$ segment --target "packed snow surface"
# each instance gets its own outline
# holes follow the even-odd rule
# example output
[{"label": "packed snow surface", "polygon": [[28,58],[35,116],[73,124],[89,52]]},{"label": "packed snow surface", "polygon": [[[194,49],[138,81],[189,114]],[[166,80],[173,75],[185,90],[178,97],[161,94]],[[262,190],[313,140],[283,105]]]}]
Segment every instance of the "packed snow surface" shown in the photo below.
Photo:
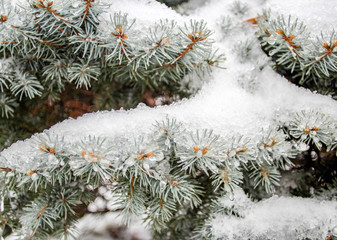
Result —
[{"label": "packed snow surface", "polygon": [[242,190],[235,192],[235,200],[230,200],[224,197],[220,202],[222,207],[235,211],[240,217],[231,216],[222,214],[217,214],[211,222],[213,229],[214,239],[235,239],[239,240],[274,239],[325,239],[327,233],[336,227],[337,223],[337,201],[320,201],[313,199],[277,197],[277,196],[255,203],[248,199]]}]

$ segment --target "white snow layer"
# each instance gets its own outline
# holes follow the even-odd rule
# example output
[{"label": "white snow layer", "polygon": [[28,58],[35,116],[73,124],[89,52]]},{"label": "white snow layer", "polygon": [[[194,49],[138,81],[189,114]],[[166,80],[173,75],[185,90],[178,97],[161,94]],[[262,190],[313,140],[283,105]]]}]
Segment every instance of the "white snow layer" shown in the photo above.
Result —
[{"label": "white snow layer", "polygon": [[[233,135],[238,133],[248,136],[253,136],[272,125],[277,118],[285,118],[289,113],[309,109],[318,110],[335,118],[337,117],[337,102],[328,97],[312,93],[308,90],[295,86],[273,71],[269,60],[261,50],[254,34],[254,27],[243,20],[256,16],[256,9],[262,10],[266,5],[261,4],[259,0],[250,1],[248,11],[245,15],[235,14],[232,10],[234,2],[220,1],[210,1],[201,8],[194,11],[188,17],[184,17],[155,1],[129,0],[125,1],[119,0],[112,3],[111,9],[130,12],[130,17],[136,18],[136,26],[142,28],[142,23],[154,24],[159,19],[169,18],[177,20],[181,26],[188,18],[199,19],[205,19],[209,26],[214,32],[215,44],[221,51],[226,53],[227,60],[224,64],[225,69],[215,69],[211,75],[204,76],[208,81],[196,96],[188,100],[183,100],[168,106],[159,106],[153,109],[141,104],[135,109],[128,111],[121,110],[117,111],[105,111],[87,114],[77,119],[68,119],[52,127],[48,131],[52,135],[64,136],[66,142],[73,143],[82,139],[86,136],[91,135],[113,138],[123,136],[129,138],[137,137],[151,132],[154,123],[168,116],[182,122],[192,130],[208,128],[223,136]],[[35,147],[30,139],[16,143],[2,152],[0,156],[6,158],[7,162],[26,163],[31,162],[34,157],[32,153]],[[250,57],[242,60],[234,50],[234,45],[247,40],[254,41],[253,50]],[[224,16],[231,16],[233,24],[232,29],[224,35],[219,23]],[[310,9],[312,15],[323,14],[320,10],[321,3],[316,8]],[[322,7],[322,11],[333,10]],[[276,0],[270,2],[276,5]],[[282,2],[292,3],[287,0]]]},{"label": "white snow layer", "polygon": [[[335,0],[325,0],[324,3],[313,0],[294,1],[290,0],[269,0],[241,1],[249,7],[247,13],[241,15],[231,11],[234,2],[211,0],[198,9],[188,12],[189,16],[182,16],[156,1],[126,0],[111,1],[111,10],[129,13],[129,17],[137,19],[136,23],[138,27],[155,23],[160,19],[168,18],[177,20],[181,25],[190,18],[207,20],[208,25],[214,32],[213,37],[216,41],[216,47],[226,54],[227,59],[224,65],[225,69],[215,69],[211,75],[206,76],[207,82],[196,96],[188,100],[183,100],[168,106],[159,106],[155,108],[150,108],[141,104],[135,109],[128,111],[106,111],[88,114],[77,119],[68,119],[50,128],[48,133],[64,136],[66,142],[73,143],[82,139],[86,136],[91,135],[113,138],[120,136],[132,138],[151,132],[154,122],[164,119],[167,115],[184,123],[191,130],[209,128],[224,136],[240,133],[249,136],[255,135],[272,125],[276,118],[286,118],[289,113],[309,109],[318,110],[337,119],[337,102],[328,97],[312,93],[308,90],[295,86],[273,71],[269,60],[259,48],[254,32],[254,27],[244,21],[250,18],[256,17],[265,7],[286,14],[290,13],[301,18],[309,25],[314,34],[318,35],[320,30],[331,30],[331,24],[335,23],[336,17],[336,9]],[[249,204],[242,219],[221,216],[214,220],[215,234],[223,238],[234,239],[235,235],[246,236],[239,239],[257,239],[262,236],[272,239],[274,232],[281,234],[276,239],[287,239],[287,234],[297,230],[299,238],[304,230],[323,223],[319,233],[324,232],[324,235],[315,235],[322,239],[328,228],[337,219],[336,202],[326,202],[322,203],[312,199],[274,197],[256,204]],[[21,164],[31,163],[35,146],[31,138],[16,143],[2,152],[0,156],[6,158],[7,162],[17,167]],[[248,39],[254,41],[253,51],[249,59],[241,59],[234,50],[235,45]],[[220,24],[224,17],[232,18],[233,26],[225,35]]]},{"label": "white snow layer", "polygon": [[234,202],[225,197],[220,201],[222,206],[226,208],[232,209],[242,217],[238,217],[221,214],[217,214],[211,222],[213,230],[213,235],[214,239],[252,240],[265,239],[275,240],[298,239],[326,239],[327,233],[333,234],[337,234],[337,201],[321,201],[314,199],[295,198],[274,196],[266,200],[255,203],[248,199],[242,190],[235,192],[235,197]]},{"label": "white snow layer", "polygon": [[325,0],[321,2],[316,0],[289,1],[289,0],[282,1],[278,0],[268,0],[265,7],[271,9],[273,13],[279,13],[288,16],[289,14],[296,17],[301,21],[305,21],[308,30],[317,35],[322,31],[323,33],[330,32],[336,27],[337,15],[337,5],[335,0]]}]

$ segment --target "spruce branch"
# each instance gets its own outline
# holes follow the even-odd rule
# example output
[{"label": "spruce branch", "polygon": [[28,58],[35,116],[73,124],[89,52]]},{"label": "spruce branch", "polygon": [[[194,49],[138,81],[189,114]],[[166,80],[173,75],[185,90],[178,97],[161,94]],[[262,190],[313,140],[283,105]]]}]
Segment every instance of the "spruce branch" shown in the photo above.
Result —
[{"label": "spruce branch", "polygon": [[36,11],[34,14],[36,16],[35,21],[36,19],[36,24],[38,24],[39,28],[46,29],[46,34],[50,35],[54,34],[57,31],[61,32],[61,36],[64,34],[68,34],[68,31],[70,31],[73,29],[78,32],[79,28],[72,23],[72,20],[69,13],[67,16],[62,16],[58,11],[53,8],[53,1],[45,0],[34,0],[32,8],[34,9],[35,7]]},{"label": "spruce branch", "polygon": [[109,42],[105,45],[102,46],[110,50],[106,57],[106,61],[109,62],[117,61],[121,65],[123,60],[131,61],[132,51],[133,51],[130,47],[128,43],[128,39],[129,37],[127,33],[132,27],[135,22],[135,19],[129,23],[127,18],[127,14],[122,15],[120,11],[119,13],[115,13],[113,17],[110,16],[110,18],[112,29],[111,33],[112,37],[112,42]]},{"label": "spruce branch", "polygon": [[307,56],[306,62],[304,67],[306,76],[301,77],[304,79],[309,75],[315,74],[318,78],[325,77],[330,77],[330,75],[334,75],[337,71],[337,67],[335,63],[336,59],[336,52],[335,48],[337,45],[337,34],[333,31],[330,36],[327,42],[328,37],[321,34],[320,38],[319,36],[316,41],[312,43],[312,50],[311,54]]},{"label": "spruce branch", "polygon": [[[16,67],[11,67],[11,72],[15,72],[15,76],[0,74],[0,89],[3,93],[7,87],[11,88],[12,95],[19,101],[29,101],[25,97],[34,98],[38,96],[43,97],[64,92],[67,88],[67,82],[71,82],[78,88],[84,87],[89,90],[96,86],[106,86],[110,82],[122,85],[118,88],[139,89],[143,92],[147,89],[154,91],[178,91],[178,95],[187,95],[181,88],[183,83],[179,81],[187,74],[195,71],[199,73],[210,70],[213,66],[217,67],[224,60],[223,55],[213,51],[211,47],[213,42],[209,37],[212,33],[206,27],[205,22],[194,21],[182,28],[174,21],[163,20],[156,24],[140,31],[137,29],[135,20],[120,12],[112,13],[109,20],[100,22],[99,17],[106,12],[106,5],[98,2],[89,0],[72,3],[62,0],[60,2],[45,0],[33,0],[29,6],[6,9],[5,14],[1,19],[0,26],[3,31],[0,40],[1,44],[0,49],[4,56],[4,60],[11,56]],[[22,80],[21,76],[35,80],[27,83],[18,84]],[[25,18],[21,12],[30,13]],[[19,15],[20,21],[16,21]]]},{"label": "spruce branch", "polygon": [[243,176],[241,171],[235,168],[230,169],[230,168],[223,167],[222,169],[221,167],[218,173],[211,176],[211,179],[214,179],[211,184],[215,187],[215,191],[216,191],[221,187],[223,188],[224,192],[233,192],[233,190],[241,184],[242,184],[242,180]]},{"label": "spruce branch", "polygon": [[96,60],[102,56],[103,56],[103,50],[101,46],[102,45],[107,44],[101,40],[97,39],[95,35],[86,34],[88,35],[79,34],[77,35],[74,35],[70,37],[69,38],[70,44],[74,45],[76,47],[74,50],[74,54],[83,52],[82,53],[81,57],[86,58],[86,57],[90,60]]},{"label": "spruce branch", "polygon": [[173,216],[173,213],[175,213],[177,208],[176,204],[173,199],[170,199],[166,201],[160,198],[154,198],[153,200],[149,202],[148,213],[148,218],[145,220],[154,227],[153,228],[156,232],[160,232],[164,230],[163,229],[167,228],[166,223],[171,220]]},{"label": "spruce branch", "polygon": [[95,80],[96,81],[98,80],[98,76],[100,72],[100,68],[96,65],[85,63],[82,59],[80,63],[73,63],[69,69],[68,71],[69,77],[69,81],[71,82],[75,82],[76,86],[76,87],[80,87],[85,86],[86,89],[89,89],[91,86],[91,80]]},{"label": "spruce branch", "polygon": [[292,164],[290,159],[296,157],[296,150],[293,149],[291,143],[287,141],[287,136],[281,130],[275,129],[268,129],[258,144],[258,151],[257,160],[261,165],[266,163],[271,165],[272,164],[276,166],[280,167],[284,169],[287,164],[291,166]]},{"label": "spruce branch", "polygon": [[13,77],[11,73],[5,73],[5,69],[1,69],[0,78],[0,88],[1,92],[4,92],[6,88],[7,89],[8,89]]},{"label": "spruce branch", "polygon": [[[268,193],[274,191],[279,184],[280,170],[292,165],[290,159],[296,155],[294,143],[314,143],[317,147],[326,145],[330,149],[336,148],[336,124],[330,119],[325,122],[325,116],[317,115],[315,120],[302,125],[308,118],[307,113],[296,113],[291,121],[259,133],[257,138],[247,139],[242,136],[221,136],[208,129],[197,130],[189,132],[182,123],[168,117],[154,125],[154,130],[138,139],[113,138],[90,135],[75,142],[70,137],[66,140],[52,132],[35,135],[28,161],[20,156],[0,157],[0,182],[3,205],[0,209],[0,225],[10,225],[10,214],[18,219],[18,223],[9,226],[16,231],[29,226],[21,234],[32,238],[44,238],[51,236],[75,238],[73,227],[79,217],[78,208],[93,201],[93,196],[99,187],[109,185],[109,190],[117,199],[113,210],[120,211],[128,224],[133,216],[141,216],[151,225],[158,236],[174,239],[181,237],[199,239],[211,237],[209,229],[203,227],[211,217],[212,201],[217,201],[222,194],[233,195],[234,189],[242,187],[245,171],[249,172],[248,178],[254,182],[254,187],[263,186]],[[0,26],[7,34],[0,47],[4,62],[11,56],[18,66],[10,66],[8,72],[0,73],[0,106],[3,116],[14,115],[15,100],[27,100],[42,95],[48,90],[50,94],[66,89],[67,81],[79,88],[93,89],[103,85],[108,96],[122,88],[127,93],[133,87],[140,92],[145,90],[183,88],[182,78],[191,72],[202,73],[223,61],[223,56],[212,50],[211,32],[203,21],[193,21],[181,27],[174,21],[162,21],[154,26],[137,30],[136,20],[129,20],[126,14],[115,13],[107,23],[99,23],[99,15],[104,12],[102,5],[92,0],[86,0],[73,3],[59,0],[66,5],[63,10],[58,3],[47,0],[34,0],[31,5],[34,11],[32,24],[12,25],[11,14],[0,16]],[[292,72],[305,71],[309,74],[315,73],[316,78],[334,76],[335,66],[328,61],[334,61],[335,45],[334,37],[321,43],[317,63],[305,56],[309,44],[305,41],[306,31],[304,25],[285,17],[273,21],[265,20],[261,17],[263,45],[276,60]],[[250,56],[250,43],[236,45],[243,59]],[[232,5],[237,15],[244,14],[248,9],[238,1]],[[224,21],[226,30],[231,31],[231,21],[229,17]],[[17,209],[11,209],[10,200],[19,202]],[[120,108],[123,104],[118,99],[113,103]],[[9,191],[15,191],[18,195],[10,197]]]},{"label": "spruce branch", "polygon": [[223,156],[220,152],[220,147],[219,136],[215,135],[212,131],[203,130],[200,134],[198,130],[195,134],[191,134],[186,140],[186,143],[181,146],[177,145],[177,155],[180,159],[179,161],[183,169],[195,176],[200,169],[207,174],[209,171],[213,173],[217,172],[219,166],[223,160]]},{"label": "spruce branch", "polygon": [[290,16],[278,15],[276,18],[271,16],[270,11],[264,11],[263,15],[249,20],[249,22],[258,23],[260,30],[259,35],[262,47],[272,58],[276,63],[276,70],[285,75],[294,83],[307,87],[314,91],[316,90],[323,94],[328,94],[334,96],[336,91],[335,83],[336,67],[336,34],[334,30],[329,33],[322,33],[316,36],[309,32],[303,22],[299,23],[298,19],[294,19]]},{"label": "spruce branch", "polygon": [[44,199],[37,199],[36,201],[24,208],[25,213],[20,220],[22,225],[24,225],[27,230],[30,231],[32,236],[39,232],[40,229],[52,229],[54,228],[54,224],[53,222],[57,219],[57,215],[54,209],[51,208],[48,203],[49,202]]},{"label": "spruce branch", "polygon": [[16,80],[12,83],[11,87],[11,91],[14,95],[15,96],[19,95],[19,98],[20,102],[23,96],[28,97],[31,99],[35,97],[36,96],[41,96],[42,92],[41,91],[39,91],[44,89],[42,85],[40,83],[35,76],[25,73],[22,75],[17,76]]},{"label": "spruce branch", "polygon": [[[277,169],[292,165],[289,159],[295,155],[293,144],[280,129],[262,130],[259,139],[250,139],[242,137],[222,138],[208,129],[191,133],[187,132],[183,124],[174,119],[166,118],[155,124],[153,131],[147,136],[133,140],[121,138],[115,139],[100,138],[89,136],[76,143],[66,143],[62,137],[46,133],[35,136],[33,156],[34,162],[28,163],[17,161],[9,161],[5,158],[0,157],[0,179],[5,189],[25,192],[28,198],[21,204],[22,214],[20,215],[21,223],[26,219],[35,217],[47,206],[41,215],[41,220],[36,219],[32,222],[35,232],[29,232],[35,237],[50,234],[61,236],[61,230],[72,229],[74,223],[78,217],[75,213],[78,206],[92,201],[92,192],[104,185],[109,185],[109,190],[117,198],[112,209],[123,215],[126,223],[129,223],[133,215],[140,216],[144,214],[144,219],[153,226],[158,235],[170,233],[174,235],[186,231],[195,236],[199,236],[203,232],[201,227],[210,217],[209,212],[202,215],[211,205],[211,200],[225,194],[233,195],[234,190],[242,186],[244,170],[249,173],[248,177],[253,181],[254,187],[263,186],[267,193],[273,192],[279,185],[280,173]],[[194,227],[190,223],[194,217],[198,222]],[[334,127],[328,130],[334,137]],[[288,125],[279,123],[286,130]],[[21,224],[12,228],[21,229]],[[57,210],[50,212],[48,208]]]},{"label": "spruce branch", "polygon": [[[193,57],[199,58],[202,52],[197,51],[210,44],[210,42],[206,41],[209,36],[211,35],[211,31],[206,28],[206,23],[202,21],[199,22],[191,20],[189,26],[185,23],[184,28],[180,28],[180,30],[184,35],[184,41],[188,43],[188,44],[178,55],[173,61],[168,64],[162,66],[165,66],[163,67],[170,66],[174,66],[174,64],[179,62],[188,68],[192,67],[193,63],[189,62],[194,58],[188,57],[183,57],[189,53],[191,53]],[[195,51],[190,51],[193,50]]]},{"label": "spruce branch", "polygon": [[7,117],[5,118],[13,117],[14,115],[14,110],[16,106],[17,108],[17,101],[16,103],[15,99],[9,97],[2,93],[1,95],[0,93],[0,101],[1,117]]},{"label": "spruce branch", "polygon": [[64,89],[64,79],[68,79],[69,78],[67,68],[68,64],[66,60],[62,59],[57,61],[53,61],[48,65],[46,65],[43,69],[43,76],[45,77],[44,82],[49,85],[47,88],[51,90],[56,89],[60,91]]},{"label": "spruce branch", "polygon": [[245,3],[243,3],[239,0],[236,1],[232,3],[230,7],[232,12],[236,15],[243,15],[249,10],[249,6]]},{"label": "spruce branch", "polygon": [[271,193],[275,191],[275,186],[279,186],[280,174],[276,167],[269,165],[263,164],[259,166],[257,166],[251,165],[251,170],[250,168],[251,174],[248,176],[253,179],[254,183],[254,188],[255,188],[260,185],[262,185],[265,189],[267,193]]},{"label": "spruce branch", "polygon": [[322,148],[323,144],[326,146],[330,144],[333,138],[332,131],[334,126],[330,117],[320,113],[316,111],[301,111],[294,116],[293,121],[290,122],[288,127],[290,135],[304,143],[307,144],[313,143],[318,149]]}]

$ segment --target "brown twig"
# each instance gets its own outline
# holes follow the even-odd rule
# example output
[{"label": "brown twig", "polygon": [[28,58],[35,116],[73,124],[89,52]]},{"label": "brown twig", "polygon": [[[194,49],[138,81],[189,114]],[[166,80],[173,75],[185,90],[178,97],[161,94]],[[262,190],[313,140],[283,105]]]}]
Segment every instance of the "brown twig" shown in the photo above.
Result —
[{"label": "brown twig", "polygon": [[37,213],[36,219],[39,219],[45,212],[48,207],[48,205],[47,205],[42,209],[41,210],[38,214]]},{"label": "brown twig", "polygon": [[262,146],[267,147],[272,147],[277,143],[276,139],[271,139],[272,141],[272,143],[268,144],[266,143]]},{"label": "brown twig", "polygon": [[280,29],[279,29],[275,31],[277,32],[275,33],[279,33],[277,34],[282,35],[283,39],[292,47],[292,51],[300,58],[301,58],[297,52],[296,49],[297,49],[301,46],[297,45],[295,45],[293,41],[293,39],[296,37],[293,35],[288,36]]},{"label": "brown twig", "polygon": [[192,42],[184,49],[172,63],[170,63],[162,65],[162,67],[167,67],[172,66],[176,63],[182,58],[191,50],[193,49],[194,45],[195,45],[199,42],[203,41],[207,39],[207,37],[203,37],[201,32],[198,32],[198,37],[193,36],[192,34],[188,34],[188,38],[190,38]]},{"label": "brown twig", "polygon": [[126,45],[125,43],[125,39],[129,38],[128,37],[124,32],[123,34],[123,30],[121,25],[117,25],[115,29],[117,33],[111,32],[111,34],[118,38],[120,41],[121,47],[123,52],[126,57],[126,58],[130,60],[127,53],[125,49]]},{"label": "brown twig", "polygon": [[2,41],[1,44],[7,45],[12,44],[17,44],[18,42],[19,41],[14,41],[10,42],[6,41]]},{"label": "brown twig", "polygon": [[64,19],[62,15],[57,12],[56,10],[52,9],[53,1],[49,2],[47,6],[45,6],[43,2],[45,1],[43,0],[38,0],[39,3],[36,3],[36,5],[38,8],[45,9],[51,13],[59,18],[59,20],[63,21],[65,23],[69,23],[67,24],[73,25],[72,23]]},{"label": "brown twig", "polygon": [[324,43],[323,45],[326,50],[323,54],[322,52],[322,56],[318,61],[317,59],[316,63],[320,61],[332,53],[333,53],[334,48],[337,46],[337,41],[335,41],[333,45],[330,47],[328,43]]},{"label": "brown twig", "polygon": [[84,1],[86,5],[86,7],[83,13],[83,23],[84,25],[84,21],[87,19],[89,12],[89,11],[91,7],[92,2],[94,2],[94,0],[84,0]]}]

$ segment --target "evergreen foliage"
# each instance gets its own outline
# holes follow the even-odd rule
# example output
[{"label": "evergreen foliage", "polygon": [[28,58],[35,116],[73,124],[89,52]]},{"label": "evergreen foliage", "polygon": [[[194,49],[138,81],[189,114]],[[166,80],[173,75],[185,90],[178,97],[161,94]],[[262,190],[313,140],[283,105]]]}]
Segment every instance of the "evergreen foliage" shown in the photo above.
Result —
[{"label": "evergreen foliage", "polygon": [[[311,169],[315,190],[324,192],[320,188],[336,189],[336,163],[331,168],[321,167],[322,152],[329,154],[336,160],[337,136],[337,122],[333,117],[315,110],[302,110],[276,119],[269,129],[258,129],[249,136],[239,135],[223,136],[211,129],[196,129],[192,131],[184,124],[169,116],[162,121],[154,122],[151,131],[146,134],[132,138],[121,136],[113,138],[89,135],[77,141],[65,140],[64,136],[47,130],[32,137],[32,141],[28,141],[29,157],[0,155],[0,231],[2,239],[14,232],[24,239],[44,239],[52,237],[60,239],[76,239],[76,222],[83,214],[79,211],[94,201],[99,188],[104,185],[114,195],[113,210],[119,212],[128,224],[134,216],[141,217],[151,227],[154,239],[210,239],[214,237],[211,221],[216,213],[242,218],[244,214],[235,207],[223,207],[219,201],[223,196],[233,200],[235,191],[243,188],[254,200],[277,192],[282,174],[292,171],[302,172],[295,159],[305,156],[309,159],[306,167]],[[201,74],[222,61],[224,56],[212,50],[211,32],[204,21],[192,21],[180,27],[175,21],[163,20],[155,26],[144,29],[136,28],[136,21],[119,12],[112,14],[109,19],[102,18],[108,6],[103,1],[85,0],[67,1],[31,0],[27,9],[15,8],[2,1],[3,12],[0,18],[0,72],[1,130],[3,134],[0,140],[9,145],[19,130],[15,127],[20,116],[25,116],[24,107],[32,103],[38,108],[42,98],[52,102],[62,98],[62,93],[68,93],[77,88],[99,92],[98,105],[104,109],[123,102],[132,106],[141,99],[141,94],[149,90],[162,94],[167,91],[180,97],[189,95],[182,80],[189,72]],[[263,47],[276,61],[280,71],[289,71],[300,84],[322,90],[323,85],[335,91],[335,32],[328,42],[324,41],[307,43],[304,25],[282,17],[273,21],[266,11],[257,21],[260,27],[260,39]],[[234,47],[240,57],[239,61],[246,61],[253,46],[250,41],[236,43]],[[249,7],[237,0],[231,5],[234,15],[243,15]],[[220,23],[224,32],[230,32],[232,23],[228,16]],[[30,115],[21,122],[36,124],[36,119]],[[333,240],[336,236],[332,233],[327,238]],[[254,92],[254,83],[247,87]],[[130,100],[124,96],[129,91]],[[105,93],[113,92],[112,97]]]},{"label": "evergreen foliage", "polygon": [[[142,95],[149,92],[154,95],[176,95],[181,98],[189,96],[191,92],[185,88],[189,85],[180,80],[187,74],[193,72],[201,73],[213,66],[217,66],[225,58],[212,50],[211,31],[207,29],[205,22],[192,21],[180,27],[175,21],[163,20],[154,26],[150,26],[140,29],[134,19],[129,19],[127,15],[119,12],[111,13],[109,19],[105,19],[109,6],[108,2],[88,0],[65,1],[33,0],[25,7],[12,6],[10,2],[1,0],[0,41],[0,95],[1,123],[7,128],[2,130],[3,138],[0,144],[5,145],[6,141],[11,142],[11,136],[16,135],[20,139],[20,126],[29,124],[29,119],[24,120],[23,124],[17,124],[22,114],[28,114],[37,110],[33,107],[45,100],[50,107],[62,107],[62,93],[70,89],[79,88],[92,90],[94,110],[99,110],[124,107],[128,108],[136,106],[142,100]],[[24,138],[37,131],[26,128]],[[67,117],[60,114],[52,124]],[[35,120],[43,116],[43,112],[32,116]],[[44,123],[38,131],[48,127]],[[81,92],[76,92],[81,96]]]},{"label": "evergreen foliage", "polygon": [[337,47],[337,35],[335,31],[328,33],[322,33],[318,36],[314,36],[307,28],[304,23],[293,17],[281,15],[272,15],[269,11],[265,11],[262,15],[255,19],[250,19],[251,22],[257,23],[260,29],[258,34],[263,48],[274,61],[276,70],[287,77],[294,83],[326,95],[330,95],[337,100],[337,84],[336,80],[337,76]]},{"label": "evergreen foliage", "polygon": [[288,123],[284,123],[275,129],[269,129],[255,139],[246,139],[242,137],[225,139],[206,129],[189,133],[182,124],[173,119],[167,119],[155,125],[152,133],[139,139],[113,139],[89,137],[75,143],[66,143],[61,136],[49,135],[48,132],[35,136],[33,158],[31,162],[11,161],[1,158],[1,195],[4,208],[1,213],[2,228],[11,228],[21,232],[21,234],[39,239],[47,235],[59,236],[65,234],[70,237],[73,231],[72,227],[77,218],[76,210],[79,206],[84,205],[93,200],[93,194],[98,187],[111,184],[110,190],[116,194],[115,209],[119,209],[125,218],[125,222],[129,222],[132,216],[145,216],[146,221],[153,227],[156,238],[167,239],[175,239],[198,238],[205,227],[204,223],[211,215],[215,200],[226,194],[232,195],[235,189],[242,186],[245,171],[249,171],[248,177],[252,182],[254,188],[261,186],[270,194],[279,185],[280,171],[292,166],[291,160],[300,151],[295,142],[312,145],[319,148],[323,147],[332,148],[336,137],[336,122],[327,116],[314,112],[302,112],[294,114],[294,120]]}]

